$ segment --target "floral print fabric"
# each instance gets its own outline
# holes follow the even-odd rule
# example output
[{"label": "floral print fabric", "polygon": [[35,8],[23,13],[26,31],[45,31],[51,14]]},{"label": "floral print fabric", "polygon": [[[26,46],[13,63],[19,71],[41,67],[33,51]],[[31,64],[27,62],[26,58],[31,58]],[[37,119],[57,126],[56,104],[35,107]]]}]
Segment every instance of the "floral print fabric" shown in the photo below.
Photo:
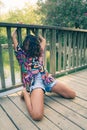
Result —
[{"label": "floral print fabric", "polygon": [[41,76],[44,84],[46,85],[52,83],[54,80],[54,78],[49,74],[48,73],[44,68],[43,63],[43,56],[38,58],[37,57],[33,58],[28,56],[30,55],[27,55],[25,51],[21,49],[21,48],[18,44],[16,51],[15,49],[15,54],[21,68],[22,76],[22,81],[24,85],[24,87],[28,87],[32,85],[34,85],[35,81],[35,77],[36,77],[38,73],[41,73]]}]

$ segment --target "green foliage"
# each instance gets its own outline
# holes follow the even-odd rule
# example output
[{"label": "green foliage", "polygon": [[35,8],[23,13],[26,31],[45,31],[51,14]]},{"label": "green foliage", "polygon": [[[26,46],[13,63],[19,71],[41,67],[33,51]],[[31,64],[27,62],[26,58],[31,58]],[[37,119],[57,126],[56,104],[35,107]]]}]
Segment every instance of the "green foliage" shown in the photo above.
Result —
[{"label": "green foliage", "polygon": [[[2,50],[3,56],[3,62],[6,70],[7,69],[9,68],[10,61],[9,60],[9,56],[8,49],[4,49]],[[14,54],[14,65],[15,71],[19,71],[19,65],[17,60]]]},{"label": "green foliage", "polygon": [[41,3],[43,2],[40,0],[39,0],[39,4],[41,8],[40,8],[39,12],[40,11],[44,14],[46,15],[45,21],[43,21],[44,24],[61,26],[70,27],[83,28],[87,28],[87,2],[86,0],[53,0],[55,1],[51,0],[46,0],[45,3]]},{"label": "green foliage", "polygon": [[28,3],[26,3],[25,7],[20,10],[18,9],[12,10],[10,11],[6,14],[1,17],[0,16],[0,21],[3,22],[9,22],[14,23],[21,22],[27,24],[39,24],[52,25],[65,27],[69,27],[82,28],[87,29],[87,0],[45,0],[45,3],[44,0],[38,0],[37,5],[33,6]]},{"label": "green foliage", "polygon": [[[18,9],[12,10],[7,13],[8,14],[3,14],[1,18],[0,16],[0,22],[16,23],[20,22],[26,24],[42,24],[41,21],[41,17],[42,17],[40,13],[37,11],[39,7],[40,6],[34,5],[36,6],[33,6],[28,3],[26,3],[26,6],[20,10]],[[0,44],[8,43],[7,42],[6,30],[3,29],[5,28],[0,28]],[[0,4],[2,7],[1,3]]]},{"label": "green foliage", "polygon": [[4,44],[7,43],[7,39],[4,35],[0,35],[0,44]]},{"label": "green foliage", "polygon": [[0,44],[4,44],[8,42],[7,41],[6,30],[4,28],[0,28]]},{"label": "green foliage", "polygon": [[21,22],[27,24],[38,24],[36,23],[41,24],[41,15],[37,13],[36,13],[39,7],[37,5],[33,6],[28,3],[26,3],[26,6],[24,8],[20,9],[17,8],[17,9],[9,11],[7,14],[3,15],[2,19],[1,20],[2,23],[3,21],[6,22],[14,23]]}]

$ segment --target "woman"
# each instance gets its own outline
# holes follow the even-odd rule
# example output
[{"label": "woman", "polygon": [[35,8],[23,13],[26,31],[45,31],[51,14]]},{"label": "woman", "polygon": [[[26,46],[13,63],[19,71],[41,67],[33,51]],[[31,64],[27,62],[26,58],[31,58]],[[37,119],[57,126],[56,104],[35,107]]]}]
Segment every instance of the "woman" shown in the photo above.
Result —
[{"label": "woman", "polygon": [[15,54],[17,58],[21,68],[22,74],[22,79],[24,87],[22,93],[22,97],[23,95],[29,113],[34,120],[41,120],[43,116],[44,112],[44,93],[47,92],[53,92],[57,93],[63,97],[66,98],[75,98],[76,94],[71,88],[60,82],[52,77],[44,68],[43,60],[44,58],[44,51],[46,44],[46,40],[41,36],[38,37],[31,35],[26,36],[23,42],[23,45],[20,47],[17,40],[17,36],[16,29],[12,34],[12,39],[14,44]]}]

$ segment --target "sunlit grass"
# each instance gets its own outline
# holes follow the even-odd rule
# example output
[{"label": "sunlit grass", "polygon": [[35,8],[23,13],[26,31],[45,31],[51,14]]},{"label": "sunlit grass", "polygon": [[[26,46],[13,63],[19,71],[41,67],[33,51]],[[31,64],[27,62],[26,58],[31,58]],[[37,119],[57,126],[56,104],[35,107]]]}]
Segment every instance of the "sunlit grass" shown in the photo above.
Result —
[{"label": "sunlit grass", "polygon": [[[3,56],[2,54],[3,58],[3,64],[4,68],[5,78],[9,76],[10,74],[10,60],[9,56],[8,49],[3,49],[2,52]],[[14,53],[13,51],[13,56],[14,66],[15,72],[19,72],[20,68],[17,60],[14,54]]]}]

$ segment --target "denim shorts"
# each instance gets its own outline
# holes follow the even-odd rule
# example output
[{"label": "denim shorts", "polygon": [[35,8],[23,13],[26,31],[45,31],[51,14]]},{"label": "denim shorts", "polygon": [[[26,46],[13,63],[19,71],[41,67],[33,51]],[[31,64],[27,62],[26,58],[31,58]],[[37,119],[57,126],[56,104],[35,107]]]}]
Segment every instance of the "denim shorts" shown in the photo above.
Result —
[{"label": "denim shorts", "polygon": [[45,92],[51,92],[52,88],[56,83],[57,81],[56,80],[53,82],[49,84],[45,85],[43,82],[42,77],[41,79],[41,74],[39,72],[38,75],[36,77],[34,85],[30,86],[30,93],[35,89],[40,88]]}]

